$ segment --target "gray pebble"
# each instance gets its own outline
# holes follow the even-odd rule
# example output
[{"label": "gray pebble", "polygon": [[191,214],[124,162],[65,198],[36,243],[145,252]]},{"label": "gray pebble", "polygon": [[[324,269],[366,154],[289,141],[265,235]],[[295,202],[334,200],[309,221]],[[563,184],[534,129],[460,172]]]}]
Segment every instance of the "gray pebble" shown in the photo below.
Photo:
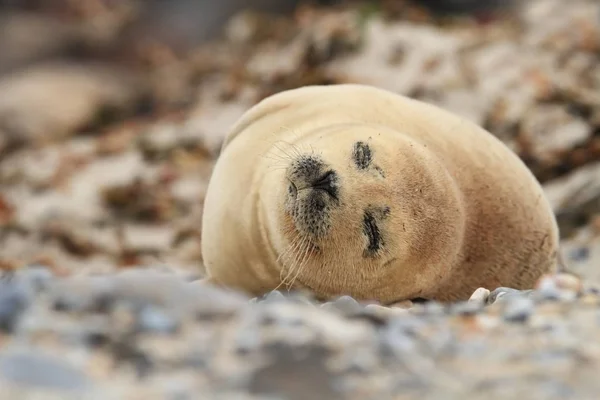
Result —
[{"label": "gray pebble", "polygon": [[484,305],[482,302],[465,301],[461,302],[458,302],[450,306],[450,311],[452,314],[465,315],[474,315],[482,311]]},{"label": "gray pebble", "polygon": [[537,289],[536,294],[539,299],[544,300],[557,300],[561,299],[561,290],[552,279],[546,279],[541,282]]},{"label": "gray pebble", "polygon": [[534,292],[531,290],[520,290],[507,287],[499,287],[492,291],[487,299],[486,304],[490,305],[501,299],[508,299],[509,297],[522,296],[529,296]]},{"label": "gray pebble", "polygon": [[435,301],[427,301],[426,303],[420,304],[415,305],[411,311],[418,315],[422,315],[430,317],[436,317],[445,315],[448,311],[449,307],[445,304]]},{"label": "gray pebble", "polygon": [[11,278],[12,279],[4,279],[0,280],[0,329],[10,333],[15,329],[20,317],[30,304],[31,299],[31,295],[26,286],[22,284],[15,279]]},{"label": "gray pebble", "polygon": [[588,259],[590,254],[590,251],[588,247],[578,247],[569,252],[569,259],[570,259],[574,261],[584,261]]},{"label": "gray pebble", "polygon": [[18,385],[51,389],[70,390],[79,390],[84,388],[89,385],[89,381],[83,372],[79,371],[57,358],[37,353],[36,352],[16,352],[0,354],[0,378]]},{"label": "gray pebble", "polygon": [[323,399],[335,400],[345,398],[336,389],[334,375],[327,369],[327,352],[317,346],[309,346],[300,350],[288,344],[279,343],[269,345],[266,349],[270,362],[253,373],[248,383],[248,392],[253,395],[258,395],[262,398],[284,398],[290,400]]},{"label": "gray pebble", "polygon": [[345,314],[351,314],[360,312],[363,308],[355,299],[350,296],[345,295],[338,298],[332,301],[324,303],[321,308],[328,310],[336,311],[341,312]]},{"label": "gray pebble", "polygon": [[158,308],[151,306],[147,306],[141,310],[138,316],[138,328],[142,331],[151,333],[170,334],[176,333],[179,326],[178,322],[173,316]]},{"label": "gray pebble", "polygon": [[283,302],[287,301],[286,296],[285,296],[278,290],[273,290],[264,296],[262,300],[259,302],[263,302],[268,304],[273,303],[279,302]]},{"label": "gray pebble", "polygon": [[29,286],[33,291],[38,292],[44,290],[48,287],[54,276],[53,272],[47,267],[43,265],[33,264],[20,269],[15,272],[15,278],[21,281]]},{"label": "gray pebble", "polygon": [[503,316],[506,321],[515,322],[525,322],[530,317],[534,310],[534,304],[533,300],[529,297],[521,296],[514,296],[507,299],[506,300]]},{"label": "gray pebble", "polygon": [[80,312],[84,311],[99,312],[106,312],[111,308],[115,300],[115,293],[116,289],[114,280],[109,277],[99,276],[92,276],[88,277],[80,277],[67,279],[58,281],[50,286],[49,290],[53,305],[56,310],[70,312]]}]

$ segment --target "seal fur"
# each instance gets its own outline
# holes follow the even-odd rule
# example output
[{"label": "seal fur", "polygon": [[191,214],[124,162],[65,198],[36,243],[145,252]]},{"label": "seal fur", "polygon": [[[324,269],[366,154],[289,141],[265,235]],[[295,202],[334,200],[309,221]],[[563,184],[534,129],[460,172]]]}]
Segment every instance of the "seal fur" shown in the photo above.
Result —
[{"label": "seal fur", "polygon": [[444,301],[466,300],[480,286],[491,290],[503,286],[519,289],[531,288],[540,276],[556,269],[558,230],[554,215],[538,181],[514,152],[486,130],[461,117],[433,105],[378,88],[356,84],[309,86],[277,93],[252,106],[232,128],[226,138],[211,177],[204,206],[202,233],[202,254],[209,282],[258,295],[283,286],[293,289],[307,289],[322,300],[346,294],[355,298],[388,304],[417,298]]}]

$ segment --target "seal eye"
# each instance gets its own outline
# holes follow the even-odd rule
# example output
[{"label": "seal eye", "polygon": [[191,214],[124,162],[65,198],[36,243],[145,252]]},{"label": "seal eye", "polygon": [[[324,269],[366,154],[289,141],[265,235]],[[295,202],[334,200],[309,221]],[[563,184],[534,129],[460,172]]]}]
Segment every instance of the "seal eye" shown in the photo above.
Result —
[{"label": "seal eye", "polygon": [[376,252],[381,248],[382,242],[380,231],[375,218],[371,212],[368,211],[364,213],[363,222],[363,230],[369,241],[368,246],[366,250],[368,254],[372,254]]}]

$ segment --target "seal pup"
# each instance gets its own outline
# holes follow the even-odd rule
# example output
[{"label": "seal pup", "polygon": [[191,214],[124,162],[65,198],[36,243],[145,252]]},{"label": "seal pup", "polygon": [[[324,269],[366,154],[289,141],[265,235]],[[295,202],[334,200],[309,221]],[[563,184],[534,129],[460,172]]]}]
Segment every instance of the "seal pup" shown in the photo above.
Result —
[{"label": "seal pup", "polygon": [[558,229],[554,215],[538,181],[517,155],[492,134],[473,123],[439,107],[378,88],[357,84],[307,86],[278,93],[256,103],[235,123],[225,139],[209,183],[203,211],[202,251],[208,282],[257,295],[282,287],[309,291],[321,300],[343,295],[390,304],[413,299],[444,301],[467,300],[479,286],[492,290],[501,286],[519,289],[531,288],[539,277],[556,269]]}]

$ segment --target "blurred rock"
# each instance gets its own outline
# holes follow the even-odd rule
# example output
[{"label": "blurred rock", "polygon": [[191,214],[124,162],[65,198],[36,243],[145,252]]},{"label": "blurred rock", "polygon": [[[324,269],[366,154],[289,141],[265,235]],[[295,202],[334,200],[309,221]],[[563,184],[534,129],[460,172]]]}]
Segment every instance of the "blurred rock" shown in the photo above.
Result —
[{"label": "blurred rock", "polygon": [[110,112],[119,113],[133,107],[138,90],[136,78],[110,66],[57,63],[51,64],[39,65],[5,75],[0,81],[0,91],[5,94],[0,100],[0,130],[3,135],[18,143],[33,141],[43,142],[73,134],[97,121],[104,114]]}]

